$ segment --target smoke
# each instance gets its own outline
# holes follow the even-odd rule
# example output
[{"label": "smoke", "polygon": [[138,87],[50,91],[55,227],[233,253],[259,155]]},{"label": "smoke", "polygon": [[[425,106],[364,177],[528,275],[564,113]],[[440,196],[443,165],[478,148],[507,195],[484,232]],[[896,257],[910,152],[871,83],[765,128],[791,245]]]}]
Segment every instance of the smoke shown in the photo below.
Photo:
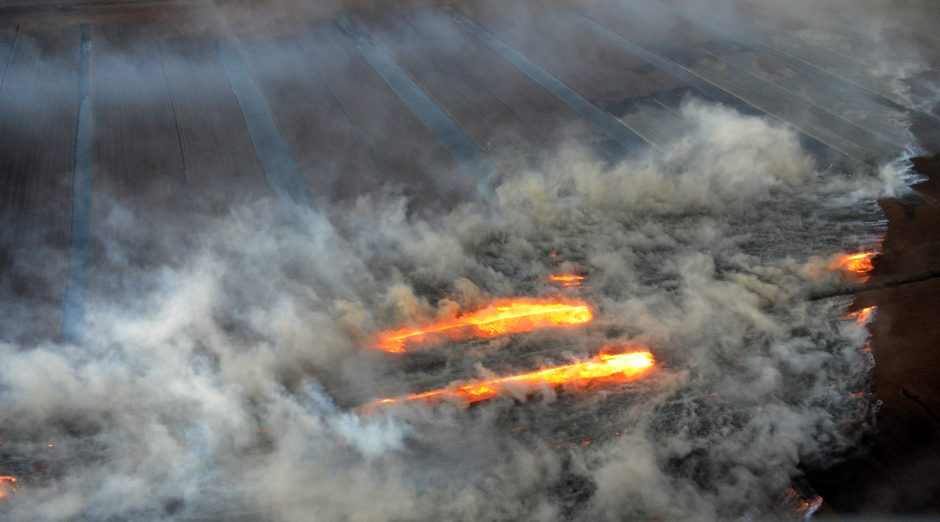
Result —
[{"label": "smoke", "polygon": [[[931,30],[940,19],[940,11],[933,2],[919,0],[812,1],[770,2],[759,0],[728,0],[710,4],[706,10],[694,2],[676,0],[669,3],[706,20],[720,21],[727,35],[733,35],[737,32],[762,35],[770,45],[816,63],[850,81],[908,107],[929,113],[936,110],[938,103],[938,80],[936,76],[936,40]],[[786,44],[790,40],[801,42],[805,46],[795,52]]]},{"label": "smoke", "polygon": [[[262,200],[209,220],[193,232],[201,239],[166,262],[136,268],[128,262],[142,225],[132,220],[107,220],[98,234],[107,252],[100,275],[116,278],[89,299],[86,336],[76,344],[45,341],[34,347],[0,344],[0,452],[23,477],[23,485],[2,507],[11,519],[168,519],[249,517],[275,520],[338,519],[530,519],[717,518],[773,512],[802,463],[828,459],[850,444],[866,402],[851,396],[865,385],[864,328],[840,320],[844,300],[807,301],[810,292],[837,284],[837,277],[810,270],[811,257],[837,251],[848,215],[859,219],[849,228],[861,236],[877,233],[859,206],[882,186],[873,173],[835,180],[819,171],[792,129],[691,100],[681,107],[687,126],[666,149],[611,164],[574,144],[545,161],[543,167],[504,176],[491,203],[465,203],[445,212],[410,213],[405,197],[371,193],[329,209],[334,225],[311,213],[285,219],[282,208]],[[362,348],[372,332],[501,296],[551,292],[541,281],[555,268],[549,251],[586,271],[598,322],[585,330],[445,348],[412,363]],[[411,403],[366,415],[356,407],[375,397],[419,390],[492,373],[507,373],[592,354],[604,345],[621,342],[647,344],[661,362],[652,377],[628,387],[590,396],[543,393],[533,398],[504,398],[468,410]],[[150,238],[172,252],[175,234]]]},{"label": "smoke", "polygon": [[[773,119],[745,114],[689,95],[671,107],[679,126],[653,148],[615,157],[596,136],[565,129],[529,129],[526,138],[489,151],[503,170],[490,198],[477,198],[471,179],[427,149],[377,150],[394,130],[364,131],[353,124],[365,114],[380,122],[397,121],[406,109],[381,102],[357,107],[347,126],[319,127],[313,154],[329,148],[328,132],[367,134],[366,145],[305,163],[302,149],[294,149],[305,169],[325,172],[320,212],[250,196],[250,142],[217,162],[233,170],[230,182],[212,181],[213,165],[189,163],[185,191],[160,182],[138,188],[133,180],[161,172],[132,172],[126,183],[95,187],[94,251],[82,338],[66,341],[49,334],[59,297],[49,291],[33,301],[4,288],[0,380],[0,473],[20,476],[19,489],[0,503],[0,515],[15,520],[178,520],[197,519],[308,520],[577,520],[762,518],[781,514],[787,492],[804,467],[833,462],[866,430],[868,410],[866,328],[843,318],[848,297],[824,298],[852,285],[825,268],[834,253],[869,248],[883,231],[875,198],[899,194],[910,180],[903,161],[874,168],[821,161],[794,128]],[[297,77],[339,99],[359,84],[328,84],[326,70],[370,81],[330,40],[295,36],[290,32],[354,7],[337,2],[220,3],[195,29],[227,19],[234,34],[276,33],[273,39],[244,46],[259,83],[286,96]],[[558,294],[586,298],[597,311],[594,323],[581,328],[458,344],[395,357],[368,349],[375,332],[477,308],[498,297]],[[811,48],[832,48],[837,16],[849,10],[887,54],[870,56],[869,85],[919,108],[931,106],[918,75],[930,70],[921,40],[902,38],[902,22],[925,28],[912,14],[890,19],[892,2],[829,3],[816,12],[805,2],[756,6],[735,2],[701,20],[718,23],[747,18],[757,6],[782,25],[815,23]],[[546,389],[533,396],[506,396],[465,410],[450,404],[406,403],[366,412],[361,406],[377,398],[440,388],[456,381],[516,373],[590,357],[606,346],[645,345],[656,355],[657,368],[642,381],[584,393]],[[212,82],[211,63],[182,31],[174,40],[160,41],[161,69],[179,79],[199,76],[192,86],[168,93],[175,101],[195,99],[224,115],[222,94],[199,90]],[[54,286],[66,271],[61,237],[10,255],[5,281],[29,274],[30,286]],[[144,77],[139,51],[94,35],[103,57],[95,62],[97,79]],[[577,72],[605,70],[580,28],[552,34],[559,54],[576,43],[587,49]],[[197,152],[204,136],[179,145],[170,129],[109,141],[133,144],[131,158],[159,149],[155,136]],[[680,21],[620,3],[654,34],[668,34]],[[429,45],[418,36],[387,31],[380,36],[400,53],[421,54]],[[551,272],[587,273],[584,289],[558,289],[545,282]],[[139,110],[152,95],[99,90],[98,109],[112,96]],[[524,100],[545,124],[570,121],[527,93]],[[437,37],[459,31],[444,16],[424,13]],[[874,129],[905,140],[909,119]],[[397,169],[368,171],[366,148]],[[302,99],[291,113],[335,114]],[[509,86],[500,97],[531,86],[498,71]],[[53,72],[31,80],[46,87],[67,84]],[[523,39],[540,35],[533,27],[508,23]],[[423,129],[415,123],[401,131],[404,142]],[[524,20],[536,15],[515,4],[512,13]],[[23,103],[21,120],[26,121],[39,107]],[[39,335],[28,333],[37,321],[45,325]],[[206,193],[223,182],[226,194]],[[98,170],[100,180],[122,175]]]}]

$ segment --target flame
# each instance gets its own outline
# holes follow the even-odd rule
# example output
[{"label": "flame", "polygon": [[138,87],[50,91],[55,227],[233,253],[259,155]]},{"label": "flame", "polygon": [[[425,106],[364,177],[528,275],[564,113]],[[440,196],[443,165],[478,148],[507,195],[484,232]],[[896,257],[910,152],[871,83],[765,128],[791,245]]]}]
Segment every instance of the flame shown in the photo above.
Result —
[{"label": "flame", "polygon": [[804,499],[800,501],[797,510],[797,514],[801,516],[804,520],[808,520],[822,505],[824,501],[822,496],[817,495],[810,499]]},{"label": "flame", "polygon": [[549,281],[565,288],[576,287],[581,287],[585,279],[585,276],[573,274],[554,274],[549,276]]},{"label": "flame", "polygon": [[854,319],[857,325],[862,325],[867,324],[875,311],[876,312],[877,306],[869,306],[857,311],[852,312],[848,313],[845,317],[847,319]]},{"label": "flame", "polygon": [[597,383],[620,383],[629,382],[642,378],[651,371],[654,365],[654,358],[651,352],[643,350],[616,354],[603,353],[590,359],[565,365],[547,368],[532,372],[463,384],[456,384],[446,388],[400,397],[379,399],[371,403],[370,407],[420,400],[431,401],[449,399],[457,399],[467,405],[496,397],[510,390],[517,390],[528,394],[541,386],[553,386],[574,385],[582,388]]},{"label": "flame", "polygon": [[824,501],[823,497],[815,493],[805,494],[801,494],[791,487],[784,500],[784,506],[789,506],[793,514],[797,518],[804,520],[809,520],[812,516],[822,505]]},{"label": "flame", "polygon": [[872,258],[878,253],[874,252],[861,252],[853,254],[843,254],[836,257],[827,267],[829,270],[846,272],[854,276],[859,282],[864,283],[868,281],[869,277],[869,273],[873,268]]},{"label": "flame", "polygon": [[593,319],[593,312],[585,302],[555,301],[532,299],[508,299],[494,302],[484,308],[456,317],[417,327],[408,327],[380,333],[375,343],[377,348],[387,352],[400,353],[407,351],[407,345],[425,346],[442,342],[479,338],[490,338],[504,335],[529,332],[540,328],[577,325],[586,323]]},{"label": "flame", "polygon": [[0,475],[0,500],[5,499],[8,495],[10,493],[16,490],[17,477],[11,476]]}]

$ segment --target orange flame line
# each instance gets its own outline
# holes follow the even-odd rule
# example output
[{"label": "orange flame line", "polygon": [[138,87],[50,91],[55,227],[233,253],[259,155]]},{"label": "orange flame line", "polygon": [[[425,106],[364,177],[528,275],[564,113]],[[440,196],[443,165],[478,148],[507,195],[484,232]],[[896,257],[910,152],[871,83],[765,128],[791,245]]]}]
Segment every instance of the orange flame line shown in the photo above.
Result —
[{"label": "orange flame line", "polygon": [[583,361],[521,374],[463,384],[456,384],[449,387],[400,397],[384,398],[373,401],[366,410],[379,406],[418,400],[432,401],[452,398],[461,400],[465,405],[493,398],[511,390],[528,393],[541,386],[551,386],[572,385],[584,387],[597,382],[630,382],[641,378],[652,371],[655,361],[651,351],[644,350],[616,354],[604,353]]},{"label": "orange flame line", "polygon": [[847,272],[855,276],[862,283],[867,282],[869,278],[868,274],[874,268],[872,260],[877,254],[876,252],[859,252],[861,253],[839,255],[827,266],[828,270]]},{"label": "orange flame line", "polygon": [[855,319],[856,324],[863,325],[867,323],[877,308],[877,306],[869,306],[853,312],[846,314],[845,319]]},{"label": "orange flame line", "polygon": [[7,497],[8,493],[16,490],[17,477],[13,476],[0,476],[0,501]]},{"label": "orange flame line", "polygon": [[452,319],[447,319],[424,326],[403,328],[380,333],[376,339],[375,346],[379,349],[392,353],[401,353],[406,351],[406,345],[428,345],[446,341],[493,337],[517,333],[523,333],[547,327],[557,327],[583,324],[593,319],[593,313],[588,304],[581,302],[552,301],[533,299],[514,299],[497,301],[486,307]]},{"label": "orange flame line", "polygon": [[556,283],[565,288],[572,287],[581,287],[585,279],[585,276],[573,274],[553,274],[548,277],[549,281]]}]

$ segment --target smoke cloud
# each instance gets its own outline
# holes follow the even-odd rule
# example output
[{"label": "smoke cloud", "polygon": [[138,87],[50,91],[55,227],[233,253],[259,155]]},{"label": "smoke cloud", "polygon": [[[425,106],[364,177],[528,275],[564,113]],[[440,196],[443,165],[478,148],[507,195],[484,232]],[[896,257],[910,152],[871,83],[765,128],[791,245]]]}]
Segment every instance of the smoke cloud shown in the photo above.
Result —
[{"label": "smoke cloud", "polygon": [[[883,231],[875,199],[905,186],[904,164],[836,169],[810,153],[794,127],[688,96],[676,108],[682,124],[659,148],[612,159],[597,146],[568,137],[555,151],[502,172],[490,199],[422,200],[393,182],[360,188],[346,197],[320,201],[321,213],[260,198],[188,219],[141,215],[115,189],[96,192],[95,256],[82,338],[72,341],[22,336],[18,320],[31,314],[36,303],[5,302],[0,359],[0,463],[22,478],[19,489],[0,504],[0,514],[13,520],[526,520],[720,519],[784,515],[786,494],[804,466],[837,460],[866,427],[868,409],[866,327],[844,318],[848,297],[815,298],[850,286],[843,277],[823,268],[835,253],[869,248]],[[588,299],[597,319],[584,328],[465,343],[398,358],[368,349],[374,332],[471,310],[499,297],[560,294]],[[413,402],[367,412],[361,407],[374,399],[434,389],[459,381],[516,373],[585,358],[610,345],[647,346],[658,359],[655,372],[638,382],[582,394],[546,389],[533,396],[507,396],[468,408]],[[545,277],[564,269],[587,273],[586,288],[558,290]],[[447,186],[459,174],[442,166],[432,183]],[[40,253],[15,259],[16,266],[31,267]],[[917,68],[884,73],[908,79]]]},{"label": "smoke cloud", "polygon": [[[827,458],[853,441],[849,431],[866,406],[851,393],[865,388],[864,328],[840,320],[844,300],[807,302],[809,291],[834,282],[805,269],[811,255],[826,253],[815,243],[881,187],[874,174],[832,183],[817,171],[792,130],[712,105],[689,101],[681,111],[690,124],[666,150],[609,165],[573,145],[537,169],[505,177],[491,205],[468,203],[442,213],[408,216],[406,199],[368,194],[331,213],[339,218],[335,230],[314,214],[286,225],[277,207],[262,202],[239,209],[199,229],[200,246],[155,269],[133,270],[116,254],[123,282],[91,300],[86,337],[78,344],[46,342],[31,348],[3,343],[0,379],[5,454],[31,477],[5,508],[16,519],[187,518],[244,513],[274,519],[395,519],[699,517],[718,518],[772,509],[803,461]],[[499,296],[550,291],[540,280],[552,270],[551,250],[590,273],[590,297],[599,311],[596,326],[560,336],[538,334],[444,349],[412,366],[362,348],[372,331]],[[661,363],[653,376],[624,390],[593,397],[541,394],[532,400],[506,398],[468,410],[414,404],[365,415],[355,407],[377,396],[413,391],[486,374],[534,367],[588,354],[617,341],[650,346]],[[111,253],[133,250],[135,222],[113,221],[101,235]],[[857,235],[878,233],[858,223]],[[336,230],[358,231],[342,238]]]}]

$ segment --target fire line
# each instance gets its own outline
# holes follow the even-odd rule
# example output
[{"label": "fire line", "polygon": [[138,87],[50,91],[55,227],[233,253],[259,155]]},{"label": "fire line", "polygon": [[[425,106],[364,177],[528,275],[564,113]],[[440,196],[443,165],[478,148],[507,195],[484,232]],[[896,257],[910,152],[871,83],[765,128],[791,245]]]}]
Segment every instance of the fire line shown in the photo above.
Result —
[{"label": "fire line", "polygon": [[6,498],[8,494],[16,490],[17,477],[13,476],[0,475],[0,501]]},{"label": "fire line", "polygon": [[868,281],[869,277],[869,273],[874,267],[872,261],[877,252],[861,252],[859,253],[838,255],[826,268],[835,271],[841,271],[853,275],[859,282],[864,283]]},{"label": "fire line", "polygon": [[374,401],[365,409],[370,410],[376,407],[405,402],[421,400],[432,402],[450,399],[457,399],[467,406],[474,403],[491,399],[512,391],[528,395],[540,387],[572,386],[582,388],[601,383],[623,383],[635,381],[647,375],[653,369],[655,362],[652,352],[645,350],[620,353],[602,353],[590,359],[565,365],[546,368],[532,372],[486,380],[481,380],[463,384],[458,383],[445,388],[400,397],[384,398]]},{"label": "fire line", "polygon": [[518,333],[524,333],[544,328],[580,325],[588,322],[593,319],[593,312],[586,303],[578,301],[556,301],[533,299],[512,299],[497,301],[481,309],[451,319],[447,319],[421,326],[409,327],[383,332],[378,335],[375,344],[377,348],[390,353],[402,353],[413,347],[424,347],[442,342],[473,339],[483,339]]},{"label": "fire line", "polygon": [[585,276],[572,274],[554,274],[549,276],[549,281],[558,285],[564,288],[581,287],[585,279]]},{"label": "fire line", "polygon": [[877,308],[876,306],[869,306],[856,311],[851,312],[846,315],[846,319],[855,319],[856,324],[863,325],[867,323]]}]

